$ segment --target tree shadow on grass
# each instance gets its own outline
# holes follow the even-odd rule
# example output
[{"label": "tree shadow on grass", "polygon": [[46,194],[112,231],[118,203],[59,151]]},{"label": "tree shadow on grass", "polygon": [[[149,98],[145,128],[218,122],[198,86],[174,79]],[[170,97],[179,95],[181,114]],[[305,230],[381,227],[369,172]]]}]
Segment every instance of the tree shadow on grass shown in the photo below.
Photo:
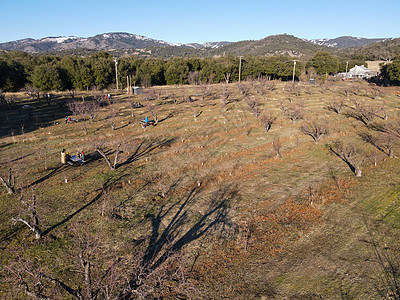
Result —
[{"label": "tree shadow on grass", "polygon": [[352,172],[353,173],[355,173],[356,169],[349,161],[338,152],[331,146],[328,146],[328,149],[338,157],[344,162],[346,163]]},{"label": "tree shadow on grass", "polygon": [[[149,214],[145,217],[151,221],[152,231],[149,239],[149,243],[144,253],[141,263],[142,269],[146,270],[150,273],[155,270],[168,260],[171,255],[179,251],[186,245],[217,229],[224,231],[228,222],[228,216],[230,204],[238,195],[238,190],[236,186],[227,185],[221,188],[210,197],[211,201],[202,216],[191,226],[190,206],[195,203],[202,190],[201,186],[192,189],[184,200],[176,203],[169,206],[163,205],[156,214]],[[134,291],[142,284],[135,273],[128,285],[127,291]],[[128,300],[130,296],[129,292],[121,297]],[[161,228],[167,218],[169,220],[165,228]]]},{"label": "tree shadow on grass", "polygon": [[100,190],[96,196],[89,202],[77,210],[73,213],[69,215],[61,221],[59,222],[47,229],[42,232],[42,236],[44,236],[56,228],[64,224],[78,214],[99,200],[107,189],[109,187],[113,184],[120,180],[123,176],[123,175],[118,178],[113,180],[109,179],[105,182]]},{"label": "tree shadow on grass", "polygon": [[175,139],[176,138],[169,138],[171,139],[158,140],[152,141],[148,144],[146,146],[144,142],[143,142],[139,144],[139,145],[136,149],[133,154],[128,157],[125,161],[118,164],[117,168],[130,164],[133,162],[138,160],[149,154],[157,149],[164,147],[168,147],[172,145],[174,143]]},{"label": "tree shadow on grass", "polygon": [[43,182],[44,181],[56,175],[61,173],[70,166],[64,165],[63,165],[53,168],[51,172],[39,179],[30,184],[29,184],[21,188],[24,189],[28,188],[33,187],[33,186]]}]

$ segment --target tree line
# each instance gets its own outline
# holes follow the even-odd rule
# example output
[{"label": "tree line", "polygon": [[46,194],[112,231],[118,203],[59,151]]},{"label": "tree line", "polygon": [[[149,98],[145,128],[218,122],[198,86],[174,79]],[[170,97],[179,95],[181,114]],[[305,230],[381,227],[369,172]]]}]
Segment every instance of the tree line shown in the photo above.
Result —
[{"label": "tree line", "polygon": [[[135,56],[121,57],[117,59],[118,79],[120,88],[127,88],[127,76],[134,85],[138,85],[146,87],[154,85],[196,84],[205,83],[235,82],[255,78],[291,80],[293,75],[294,58],[282,55],[270,57],[246,56],[240,61],[239,57],[229,56],[208,58],[178,57],[168,59],[156,58],[139,58]],[[114,87],[116,82],[114,57],[106,52],[99,52],[85,56],[70,55],[66,56],[50,55],[35,55],[17,51],[7,52],[3,51],[0,55],[0,89],[6,92],[14,92],[30,86],[37,88],[44,92],[52,90],[75,90],[102,89]],[[307,62],[297,61],[294,77],[298,78],[303,72],[314,72],[318,74],[332,74],[345,71],[347,61],[349,61],[349,67],[359,64],[366,64],[362,59],[355,57],[347,58],[334,56],[326,52],[319,52]]]}]

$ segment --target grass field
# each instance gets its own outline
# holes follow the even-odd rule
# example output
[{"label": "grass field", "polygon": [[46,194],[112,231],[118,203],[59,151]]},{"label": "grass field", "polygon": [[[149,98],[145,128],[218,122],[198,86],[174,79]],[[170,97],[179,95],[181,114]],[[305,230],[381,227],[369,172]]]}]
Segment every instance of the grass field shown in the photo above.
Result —
[{"label": "grass field", "polygon": [[[88,114],[73,115],[79,122],[65,125],[66,105],[59,107],[55,101],[73,101],[69,95],[60,93],[50,105],[16,93],[16,104],[10,109],[2,109],[0,127],[0,176],[6,180],[9,167],[16,176],[16,193],[9,195],[4,187],[0,191],[0,229],[2,274],[0,278],[0,297],[12,299],[24,298],[28,292],[57,299],[72,297],[72,290],[79,291],[87,299],[92,299],[96,290],[99,298],[197,298],[220,299],[376,299],[397,295],[400,212],[399,186],[398,137],[390,134],[390,145],[395,157],[389,157],[385,128],[397,128],[400,89],[396,87],[376,87],[364,82],[330,81],[322,85],[296,84],[295,88],[286,82],[254,82],[227,85],[151,87],[142,95],[113,94],[112,102],[100,107],[92,123]],[[63,148],[70,152],[84,151],[87,162],[84,166],[60,165],[60,153]],[[303,133],[302,128],[314,120],[329,130],[316,144],[312,137]],[[12,223],[12,218],[21,218],[33,224],[33,193],[36,197],[35,209],[42,235],[38,241],[23,222]],[[339,141],[356,149],[351,161],[347,162],[331,151]],[[258,111],[275,117],[269,132],[264,129]],[[139,121],[146,116],[153,120],[152,112],[158,114],[157,126],[140,127]],[[101,148],[113,163],[118,151],[118,163],[113,171],[95,148]],[[82,93],[76,99],[97,97],[101,92]],[[288,118],[291,110],[297,110],[300,116],[295,123]],[[354,164],[360,165],[363,177],[354,176]],[[342,103],[340,114],[334,111],[334,103]],[[366,133],[374,137],[374,142],[365,141]],[[361,107],[369,111],[368,118],[361,114]],[[62,282],[71,288],[69,292],[56,282]],[[144,105],[131,109],[131,101]],[[29,112],[21,108],[27,104],[31,106]],[[88,261],[92,272],[87,272]]]}]

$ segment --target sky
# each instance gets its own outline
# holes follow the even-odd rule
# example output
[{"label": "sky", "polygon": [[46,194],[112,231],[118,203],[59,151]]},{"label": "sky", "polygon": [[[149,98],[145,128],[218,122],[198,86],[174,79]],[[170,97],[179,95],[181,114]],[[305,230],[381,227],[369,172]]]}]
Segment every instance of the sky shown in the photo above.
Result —
[{"label": "sky", "polygon": [[114,32],[125,32],[173,43],[199,43],[219,41],[235,42],[245,40],[257,40],[273,35],[286,33],[301,38],[312,39],[345,36],[372,38],[400,38],[400,0],[328,0],[324,1],[292,0],[279,1],[261,0],[197,0],[150,0],[136,1],[114,0],[110,1],[98,0],[68,0],[0,0],[1,21],[0,34],[0,43],[27,38],[38,38],[65,36],[88,37],[103,33]]}]

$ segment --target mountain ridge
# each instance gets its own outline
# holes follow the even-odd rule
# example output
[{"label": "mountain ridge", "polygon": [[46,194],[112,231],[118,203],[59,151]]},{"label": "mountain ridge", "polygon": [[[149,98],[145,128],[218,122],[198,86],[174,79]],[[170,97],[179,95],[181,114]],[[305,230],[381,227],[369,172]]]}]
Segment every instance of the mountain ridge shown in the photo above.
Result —
[{"label": "mountain ridge", "polygon": [[71,51],[113,51],[115,55],[137,54],[138,52],[145,56],[165,57],[184,56],[218,56],[227,54],[238,55],[264,55],[268,56],[279,55],[288,55],[294,57],[305,57],[314,55],[316,51],[328,51],[330,52],[339,50],[348,51],[348,49],[359,49],[383,42],[393,40],[393,38],[381,38],[372,39],[347,36],[343,36],[332,39],[316,39],[312,40],[300,38],[287,34],[280,34],[268,36],[259,40],[247,40],[235,42],[221,41],[216,42],[177,44],[155,39],[140,35],[123,32],[110,32],[99,34],[86,38],[71,36],[45,37],[38,39],[27,38],[15,41],[0,43],[0,50],[12,51],[16,50],[31,53],[61,53]]}]

